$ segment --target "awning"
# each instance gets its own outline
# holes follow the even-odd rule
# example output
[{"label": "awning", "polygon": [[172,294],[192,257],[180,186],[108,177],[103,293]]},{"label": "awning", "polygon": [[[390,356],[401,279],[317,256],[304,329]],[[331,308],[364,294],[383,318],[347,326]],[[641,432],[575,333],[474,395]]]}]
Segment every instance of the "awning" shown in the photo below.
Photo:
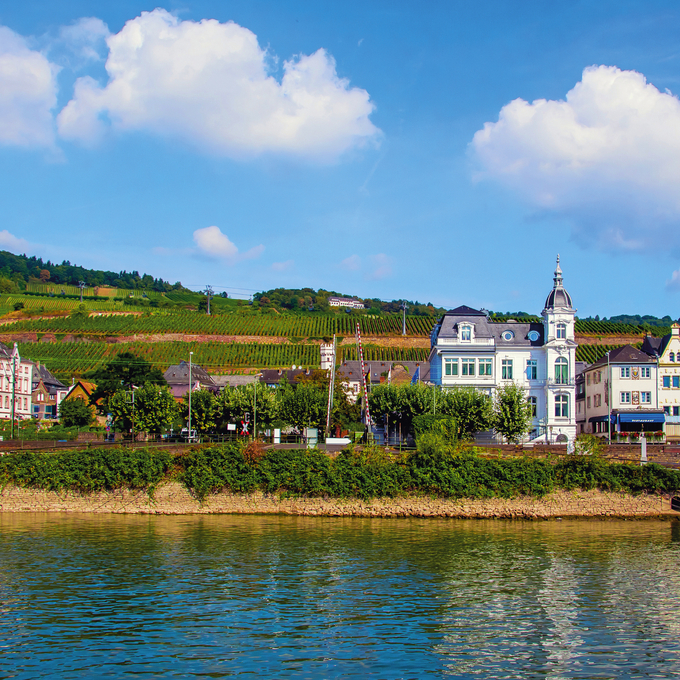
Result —
[{"label": "awning", "polygon": [[622,413],[618,415],[619,421],[621,423],[665,423],[665,413],[650,413],[641,412],[639,413]]},{"label": "awning", "polygon": [[[605,415],[601,415],[603,416],[599,416],[591,417],[589,420],[590,423],[599,422],[607,422],[609,416]],[[611,422],[613,425],[616,421],[616,416],[612,414],[611,417]]]}]

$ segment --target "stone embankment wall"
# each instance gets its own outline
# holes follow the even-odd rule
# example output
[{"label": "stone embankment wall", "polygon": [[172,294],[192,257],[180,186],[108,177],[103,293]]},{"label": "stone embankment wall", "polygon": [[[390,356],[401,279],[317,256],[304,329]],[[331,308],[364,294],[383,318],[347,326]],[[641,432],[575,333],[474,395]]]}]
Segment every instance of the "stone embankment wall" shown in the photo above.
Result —
[{"label": "stone embankment wall", "polygon": [[576,517],[615,518],[680,518],[680,514],[671,510],[669,497],[649,495],[636,496],[598,491],[558,491],[543,498],[487,499],[442,499],[420,496],[375,499],[368,501],[357,499],[281,498],[275,495],[219,493],[211,496],[202,504],[179,483],[168,483],[158,488],[151,499],[147,493],[126,490],[86,495],[70,492],[54,492],[8,486],[0,490],[0,512],[60,512],[162,514],[280,514],[314,516],[405,517],[496,518],[529,519],[542,519]]}]

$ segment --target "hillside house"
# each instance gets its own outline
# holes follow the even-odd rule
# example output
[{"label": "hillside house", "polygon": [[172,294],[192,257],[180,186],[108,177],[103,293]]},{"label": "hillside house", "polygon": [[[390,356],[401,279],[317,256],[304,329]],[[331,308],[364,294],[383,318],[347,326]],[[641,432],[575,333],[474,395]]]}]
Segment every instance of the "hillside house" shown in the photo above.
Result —
[{"label": "hillside house", "polygon": [[32,392],[31,396],[32,408],[32,417],[39,420],[49,420],[58,418],[58,407],[61,402],[66,396],[69,390],[66,386],[53,376],[46,366],[38,362],[33,368]]}]

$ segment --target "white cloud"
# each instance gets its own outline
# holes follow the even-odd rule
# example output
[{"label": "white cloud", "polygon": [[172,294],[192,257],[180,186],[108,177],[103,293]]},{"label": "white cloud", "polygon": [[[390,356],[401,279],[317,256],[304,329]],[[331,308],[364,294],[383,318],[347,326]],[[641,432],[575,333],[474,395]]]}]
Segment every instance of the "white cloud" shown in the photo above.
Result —
[{"label": "white cloud", "polygon": [[674,270],[671,276],[671,279],[666,282],[666,290],[673,292],[680,291],[680,270]]},{"label": "white cloud", "polygon": [[144,131],[185,140],[213,153],[234,157],[247,157],[267,152],[282,153],[324,161],[333,160],[346,150],[376,138],[379,131],[368,118],[374,108],[365,89],[350,88],[347,81],[338,77],[333,58],[322,49],[311,55],[300,55],[284,63],[281,83],[267,73],[273,57],[259,46],[257,38],[251,31],[232,22],[220,23],[215,20],[181,21],[163,9],[155,9],[127,22],[120,32],[107,38],[109,54],[106,64],[110,82],[103,88],[90,78],[78,79],[73,98],[58,116],[59,131],[64,138],[92,143],[106,131],[108,125],[101,118],[107,116],[112,127],[119,131]]},{"label": "white cloud", "polygon": [[568,92],[564,101],[539,100],[529,103],[518,98],[502,108],[497,123],[488,123],[475,134],[471,147],[482,168],[477,177],[494,179],[520,194],[537,210],[562,216],[572,222],[575,237],[583,244],[596,244],[606,249],[640,250],[656,248],[663,233],[665,243],[680,248],[680,104],[677,97],[659,91],[639,73],[606,66],[594,66],[585,69],[580,82]]},{"label": "white cloud", "polygon": [[18,238],[5,229],[5,230],[0,231],[0,249],[4,249],[14,253],[19,254],[27,252],[30,248],[29,242],[22,238]]},{"label": "white cloud", "polygon": [[378,280],[386,278],[393,274],[393,259],[385,254],[381,253],[371,257],[373,267],[372,271],[368,274],[367,278],[371,280]]},{"label": "white cloud", "polygon": [[259,245],[243,253],[239,253],[237,246],[216,226],[212,226],[195,230],[192,236],[197,247],[197,253],[212,259],[217,259],[232,263],[248,259],[253,259],[260,256],[264,250],[264,245]]},{"label": "white cloud", "polygon": [[341,261],[340,266],[345,269],[352,271],[356,271],[360,269],[361,265],[361,258],[356,254],[354,254]]},{"label": "white cloud", "polygon": [[275,271],[282,272],[290,270],[294,267],[294,260],[290,259],[282,262],[276,262],[271,265],[271,269]]},{"label": "white cloud", "polygon": [[23,38],[4,26],[0,26],[0,144],[30,147],[52,147],[54,142],[53,123],[51,110],[56,104],[56,95],[57,91],[56,78],[58,67],[51,63],[42,53],[30,49]]},{"label": "white cloud", "polygon": [[111,35],[108,27],[101,19],[94,17],[85,17],[79,19],[70,25],[61,27],[59,34],[59,41],[65,43],[71,52],[84,61],[100,60],[103,58],[102,53],[105,47],[105,40]]}]

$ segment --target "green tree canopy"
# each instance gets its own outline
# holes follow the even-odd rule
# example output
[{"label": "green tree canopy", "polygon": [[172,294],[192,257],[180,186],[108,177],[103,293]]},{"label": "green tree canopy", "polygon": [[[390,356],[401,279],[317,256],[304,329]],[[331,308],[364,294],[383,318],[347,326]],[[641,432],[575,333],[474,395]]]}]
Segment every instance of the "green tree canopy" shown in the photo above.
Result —
[{"label": "green tree canopy", "polygon": [[443,413],[454,417],[458,426],[459,435],[461,439],[473,439],[476,433],[489,429],[492,425],[492,419],[493,411],[491,398],[486,394],[472,387],[455,387],[450,390],[443,391],[437,394],[437,413]]},{"label": "green tree canopy", "polygon": [[254,419],[255,391],[257,391],[257,419],[258,429],[270,427],[279,416],[279,404],[277,399],[276,388],[269,388],[263,385],[246,384],[235,387],[225,387],[216,399],[216,413],[215,417],[219,431],[225,431],[228,423],[244,421],[247,413],[252,421]]},{"label": "green tree canopy", "polygon": [[[216,424],[216,418],[218,411],[217,399],[214,393],[208,390],[202,389],[191,393],[191,427],[199,432],[205,432],[214,428]],[[180,408],[182,416],[188,423],[189,399],[188,392],[183,398]]]},{"label": "green tree canopy", "polygon": [[279,397],[280,418],[285,422],[300,429],[307,427],[325,428],[327,405],[327,394],[316,384],[307,382],[292,386],[280,388]]},{"label": "green tree canopy", "polygon": [[88,405],[84,399],[79,397],[77,398],[63,400],[58,407],[59,417],[61,424],[67,427],[77,426],[78,427],[86,427],[90,426],[94,418],[94,407]]},{"label": "green tree canopy", "polygon": [[510,443],[520,443],[530,428],[532,415],[531,407],[528,403],[524,388],[516,383],[509,383],[497,389],[494,400],[493,415],[493,428]]},{"label": "green tree canopy", "polygon": [[179,408],[172,394],[167,386],[156,384],[152,382],[145,382],[142,386],[134,391],[134,405],[125,390],[121,389],[110,398],[109,409],[114,419],[116,429],[120,431],[131,431],[134,419],[134,432],[142,431],[154,434],[162,433],[171,427],[179,412]]},{"label": "green tree canopy", "polygon": [[102,397],[106,403],[119,389],[131,390],[133,386],[140,387],[147,382],[166,387],[166,382],[161,371],[143,358],[137,356],[130,352],[121,352],[105,366],[89,372],[84,375],[85,379],[95,382],[97,388],[90,397],[90,403],[93,404]]}]

